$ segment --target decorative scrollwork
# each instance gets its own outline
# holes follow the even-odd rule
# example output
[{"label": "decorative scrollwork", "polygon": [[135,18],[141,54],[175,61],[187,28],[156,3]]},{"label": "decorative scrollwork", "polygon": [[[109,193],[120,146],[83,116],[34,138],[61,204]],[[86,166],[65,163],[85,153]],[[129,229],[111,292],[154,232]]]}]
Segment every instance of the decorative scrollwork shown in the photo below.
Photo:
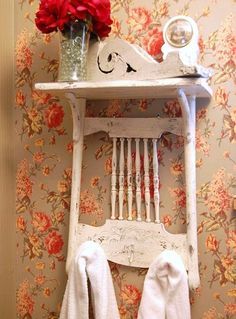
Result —
[{"label": "decorative scrollwork", "polygon": [[101,244],[109,260],[125,265],[131,265],[137,267],[148,267],[152,260],[165,249],[174,249],[181,255],[186,266],[187,266],[186,255],[187,245],[186,234],[177,234],[175,235],[167,232],[162,224],[130,221],[107,220],[105,225],[98,227],[94,227],[82,224],[78,225],[78,236],[79,244],[87,240],[92,240]]},{"label": "decorative scrollwork", "polygon": [[[112,73],[114,71],[116,63],[119,61],[120,61],[126,65],[126,73],[137,72],[129,63],[124,60],[124,59],[119,53],[115,52],[111,52],[108,56],[106,60],[106,65],[100,65],[102,64],[100,61],[100,56],[97,57],[97,62],[99,70],[103,73],[106,74]],[[104,67],[109,67],[108,71],[104,69]]]}]

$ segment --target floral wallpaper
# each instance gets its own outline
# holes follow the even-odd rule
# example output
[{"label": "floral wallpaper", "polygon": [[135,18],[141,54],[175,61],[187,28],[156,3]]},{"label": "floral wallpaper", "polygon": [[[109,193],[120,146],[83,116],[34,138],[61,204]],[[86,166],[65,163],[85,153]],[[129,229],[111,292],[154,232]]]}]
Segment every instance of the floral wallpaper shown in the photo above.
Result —
[{"label": "floral wallpaper", "polygon": [[[70,202],[71,174],[73,145],[72,140],[72,120],[69,106],[64,97],[34,90],[34,82],[55,81],[57,77],[58,61],[58,35],[43,35],[34,27],[34,15],[38,5],[38,0],[17,0],[15,7],[15,71],[15,125],[17,168],[16,181],[17,282],[16,301],[17,318],[50,319],[58,319],[66,280],[65,265],[67,245]],[[201,281],[200,287],[191,293],[192,319],[235,319],[236,308],[235,231],[235,213],[232,209],[232,197],[236,191],[236,124],[235,89],[236,40],[233,29],[235,18],[234,14],[235,0],[146,0],[111,0],[113,21],[112,36],[119,37],[138,44],[159,61],[161,61],[162,30],[165,23],[170,17],[179,14],[189,15],[197,22],[200,34],[200,63],[214,70],[214,74],[209,83],[213,90],[213,96],[210,104],[202,99],[198,104],[196,140],[197,195],[199,262]],[[81,199],[81,221],[95,225],[102,224],[109,212],[109,188],[111,169],[111,159],[112,143],[105,134],[100,133],[85,139]],[[183,138],[165,134],[160,140],[158,153],[160,172],[161,219],[169,231],[178,232],[185,230],[185,203],[183,149]],[[87,116],[129,117],[156,116],[176,117],[181,116],[180,105],[174,100],[144,100],[87,102]],[[120,313],[122,319],[135,319],[141,296],[143,281],[147,270],[124,267],[110,262]]]}]

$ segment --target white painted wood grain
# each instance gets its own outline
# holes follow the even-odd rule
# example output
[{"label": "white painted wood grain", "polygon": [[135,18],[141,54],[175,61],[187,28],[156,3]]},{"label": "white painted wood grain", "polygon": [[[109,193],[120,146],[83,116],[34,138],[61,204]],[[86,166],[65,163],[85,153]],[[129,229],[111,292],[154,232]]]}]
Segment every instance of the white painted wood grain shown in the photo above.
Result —
[{"label": "white painted wood grain", "polygon": [[140,155],[140,140],[141,139],[137,138],[135,140],[136,149],[135,162],[135,170],[136,174],[135,178],[136,188],[136,203],[137,217],[137,221],[141,221],[142,217],[141,219],[141,174],[140,170],[141,166]]},{"label": "white painted wood grain", "polygon": [[119,215],[118,219],[120,220],[124,220],[123,213],[124,193],[124,138],[120,138],[120,150],[119,167]]},{"label": "white painted wood grain", "polygon": [[40,83],[35,83],[35,89],[40,90],[75,92],[80,98],[84,98],[92,100],[118,99],[122,99],[155,98],[167,98],[176,97],[178,89],[183,89],[186,95],[193,95],[197,97],[208,98],[212,96],[212,90],[208,85],[206,79],[200,78],[169,78],[171,79],[151,80],[126,80],[104,81],[101,82],[97,81],[73,82],[62,82]]},{"label": "white painted wood grain", "polygon": [[111,186],[111,218],[113,221],[116,217],[116,210],[115,212],[116,204],[117,190],[116,186],[117,180],[117,138],[113,138],[113,144],[112,163],[112,167]]},{"label": "white painted wood grain", "polygon": [[128,220],[131,221],[132,219],[132,207],[133,199],[132,182],[132,160],[131,145],[132,139],[130,138],[128,138],[127,141],[128,146],[127,144],[128,149],[127,154],[127,176],[128,192],[127,196],[128,200]]},{"label": "white painted wood grain", "polygon": [[183,135],[182,129],[183,127],[182,118],[105,118],[99,117],[101,118],[85,118],[84,129],[84,135],[88,135],[103,131],[108,133],[110,137],[137,138],[159,138],[164,132],[168,132],[177,135]]},{"label": "white painted wood grain", "polygon": [[78,235],[76,239],[75,245],[78,246],[85,241],[89,239],[99,243],[104,250],[108,259],[113,262],[127,266],[148,268],[157,255],[166,249],[174,250],[181,256],[185,266],[188,270],[187,247],[187,243],[186,234],[172,234],[166,231],[163,224],[157,224],[153,222],[149,223],[142,221],[129,221],[125,220],[121,221],[108,219],[104,225],[100,227],[95,227],[83,224],[78,224]]},{"label": "white painted wood grain", "polygon": [[155,217],[155,221],[156,223],[160,223],[160,216],[159,207],[160,203],[159,184],[159,177],[158,173],[159,171],[158,167],[158,163],[157,144],[157,139],[152,139],[153,147],[153,176],[154,194],[154,201]]},{"label": "white painted wood grain", "polygon": [[[196,76],[209,77],[211,70],[203,67],[196,63],[184,63],[180,58],[179,52],[170,52],[163,62],[159,63],[145,51],[140,47],[134,44],[133,45],[122,39],[116,38],[114,39],[107,39],[99,43],[97,42],[90,46],[88,61],[88,68],[87,72],[89,80],[103,81],[105,78],[111,81],[122,78],[130,80],[137,79],[141,80],[166,78],[186,76]],[[192,49],[190,55],[196,56],[195,52]],[[196,45],[194,49],[199,49]]]},{"label": "white painted wood grain", "polygon": [[68,249],[68,254],[66,268],[68,274],[71,261],[74,255],[76,249],[75,242],[77,235],[77,227],[79,218],[80,200],[81,179],[83,148],[84,134],[83,134],[86,100],[78,98],[72,93],[67,93],[66,96],[68,100],[71,107],[72,114],[73,120],[73,156],[72,179],[71,197],[70,212],[69,230]]},{"label": "white painted wood grain", "polygon": [[150,214],[150,186],[149,167],[149,158],[148,143],[148,139],[143,139],[144,145],[144,184],[145,202],[146,221],[146,222],[150,222],[151,221]]},{"label": "white painted wood grain", "polygon": [[183,90],[178,90],[178,99],[181,106],[183,119],[184,119],[184,142],[185,172],[186,194],[186,208],[187,230],[187,254],[189,266],[188,265],[189,271],[188,275],[189,279],[189,284],[192,289],[196,288],[200,285],[200,280],[198,266],[198,256],[197,233],[197,222],[196,199],[196,169],[195,140],[195,128],[196,106],[196,97],[194,96],[187,98]]},{"label": "white painted wood grain", "polygon": [[[208,98],[212,97],[212,91],[206,81],[212,72],[198,65],[190,66],[185,66],[175,54],[170,54],[164,62],[159,64],[140,48],[119,39],[95,44],[91,47],[89,58],[88,81],[72,83],[36,83],[35,88],[39,90],[48,90],[56,92],[64,92],[70,100],[73,116],[73,134],[75,142],[73,158],[73,176],[67,270],[73,257],[73,252],[77,245],[89,238],[101,243],[109,259],[118,263],[140,267],[148,267],[154,258],[164,249],[174,249],[181,255],[189,274],[189,288],[195,288],[199,286],[196,217],[196,182],[195,159],[195,120],[196,98]],[[110,137],[119,138],[121,143],[119,162],[119,209],[118,220],[108,220],[103,227],[92,227],[78,223],[83,135],[93,134],[100,131],[106,131]],[[159,209],[159,190],[158,163],[156,141],[165,131],[184,136],[185,140],[186,193],[187,233],[175,235],[167,233],[160,222]],[[182,108],[183,119],[100,119],[96,118],[84,120],[85,104],[86,99],[96,100],[101,99],[138,99],[140,98],[177,98]],[[124,191],[124,138],[135,139],[136,152],[135,165],[136,206],[137,212],[136,221],[124,221],[123,211]],[[147,140],[153,138],[153,160],[155,223],[141,221],[141,200],[140,139],[144,139],[144,173],[146,220],[150,222],[150,214],[149,165]],[[113,139],[112,206],[111,219],[115,218],[116,180],[116,153]],[[131,198],[130,187],[128,187],[128,217],[130,220]],[[128,146],[128,180],[130,177],[130,146]]]}]

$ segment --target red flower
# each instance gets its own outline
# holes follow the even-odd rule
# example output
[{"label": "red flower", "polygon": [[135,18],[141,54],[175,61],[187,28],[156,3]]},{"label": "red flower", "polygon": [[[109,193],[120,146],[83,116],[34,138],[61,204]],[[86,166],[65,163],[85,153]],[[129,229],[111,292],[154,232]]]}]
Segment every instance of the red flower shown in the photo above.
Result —
[{"label": "red flower", "polygon": [[186,194],[184,189],[182,188],[174,188],[172,191],[172,193],[175,198],[175,203],[176,209],[183,208],[187,207],[186,206]]},{"label": "red flower", "polygon": [[106,25],[105,23],[98,21],[94,21],[93,28],[94,32],[101,38],[107,37],[111,30],[111,27]]},{"label": "red flower", "polygon": [[147,33],[147,35],[144,39],[143,41],[146,51],[152,56],[159,61],[163,60],[162,59],[162,55],[161,48],[164,43],[162,31],[161,33],[158,28],[155,27]]},{"label": "red flower", "polygon": [[45,112],[45,117],[46,123],[49,128],[54,128],[58,127],[62,123],[64,116],[64,112],[62,106],[59,105],[55,103],[53,103]]},{"label": "red flower", "polygon": [[51,231],[47,237],[45,238],[45,242],[46,248],[49,254],[52,255],[58,254],[61,250],[64,244],[62,237],[62,236],[55,231]]},{"label": "red flower", "polygon": [[33,217],[32,224],[34,228],[41,232],[43,232],[47,231],[50,226],[51,228],[51,221],[50,219],[45,213],[41,212],[35,212],[33,215]]},{"label": "red flower", "polygon": [[125,285],[122,289],[120,293],[122,300],[128,305],[138,305],[140,301],[141,297],[141,294],[139,290],[135,286],[131,285]]},{"label": "red flower", "polygon": [[143,7],[139,7],[132,9],[132,11],[131,11],[128,19],[127,22],[132,28],[138,31],[142,31],[148,29],[149,25],[152,23],[151,12]]},{"label": "red flower", "polygon": [[93,31],[100,37],[107,37],[111,29],[110,25],[112,24],[112,21],[110,17],[110,1],[108,0],[93,0],[89,1],[83,0],[71,0],[69,7],[69,10],[73,16],[80,20],[86,20],[92,18]]},{"label": "red flower", "polygon": [[110,0],[89,0],[91,1],[83,0],[41,0],[38,12],[36,13],[36,17],[35,22],[38,29],[44,33],[48,33],[59,30],[64,30],[65,26],[72,22],[76,20],[81,20],[87,22],[91,22],[93,27],[93,31],[100,37],[106,37],[109,33],[111,29],[110,25],[113,23],[110,17]]},{"label": "red flower", "polygon": [[69,19],[68,14],[68,7],[69,5],[68,0],[41,0],[38,12],[36,13],[36,17],[35,22],[38,29],[44,33],[51,33],[51,32],[64,29],[64,25],[68,22]]}]

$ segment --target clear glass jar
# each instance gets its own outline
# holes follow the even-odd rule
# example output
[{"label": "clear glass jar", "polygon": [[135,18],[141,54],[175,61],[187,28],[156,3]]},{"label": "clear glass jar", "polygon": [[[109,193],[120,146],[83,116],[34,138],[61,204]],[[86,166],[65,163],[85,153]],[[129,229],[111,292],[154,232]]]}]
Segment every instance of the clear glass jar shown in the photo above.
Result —
[{"label": "clear glass jar", "polygon": [[86,80],[87,62],[87,57],[89,42],[90,34],[88,24],[82,21],[75,21],[65,26],[64,30],[60,34],[60,47],[59,66],[58,81],[70,81],[82,81]]}]

